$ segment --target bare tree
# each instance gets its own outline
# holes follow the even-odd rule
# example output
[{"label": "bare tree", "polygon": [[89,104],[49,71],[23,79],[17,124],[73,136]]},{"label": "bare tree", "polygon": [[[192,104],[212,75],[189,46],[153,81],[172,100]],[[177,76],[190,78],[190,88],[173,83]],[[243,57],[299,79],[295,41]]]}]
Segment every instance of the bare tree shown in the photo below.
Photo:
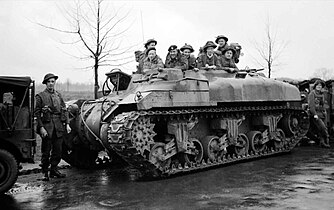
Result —
[{"label": "bare tree", "polygon": [[66,81],[66,90],[68,93],[70,85],[71,84],[70,79],[67,78]]},{"label": "bare tree", "polygon": [[92,60],[93,65],[84,67],[84,69],[94,69],[94,99],[98,97],[97,93],[99,88],[98,79],[98,73],[99,67],[106,66],[121,66],[134,61],[134,57],[130,50],[135,46],[130,46],[122,47],[122,37],[126,31],[130,28],[132,24],[124,28],[124,21],[128,18],[130,11],[126,12],[125,14],[121,14],[121,8],[108,14],[109,5],[103,0],[96,0],[92,1],[88,0],[84,1],[77,0],[73,8],[64,8],[62,11],[70,26],[69,30],[38,23],[40,25],[46,28],[54,30],[63,33],[71,35],[74,41],[68,42],[66,44],[78,45],[79,49],[81,55],[75,57],[81,60]]},{"label": "bare tree", "polygon": [[316,69],[313,74],[312,77],[320,78],[326,81],[332,79],[334,79],[334,71],[333,69],[323,68],[318,68],[320,69]]},{"label": "bare tree", "polygon": [[262,41],[258,42],[259,41],[254,41],[253,44],[255,49],[258,53],[261,59],[255,59],[257,63],[263,67],[268,69],[268,76],[270,79],[273,69],[273,67],[279,65],[278,61],[280,56],[282,55],[282,53],[287,46],[287,42],[283,40],[278,40],[277,33],[277,31],[273,29],[273,26],[271,22],[269,17],[267,17],[265,24],[265,35]]}]

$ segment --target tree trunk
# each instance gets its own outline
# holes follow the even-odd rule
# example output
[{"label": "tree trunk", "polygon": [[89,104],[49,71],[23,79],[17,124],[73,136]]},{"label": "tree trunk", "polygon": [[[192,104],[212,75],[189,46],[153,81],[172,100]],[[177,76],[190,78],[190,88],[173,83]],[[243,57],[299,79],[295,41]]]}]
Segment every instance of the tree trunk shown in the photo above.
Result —
[{"label": "tree trunk", "polygon": [[271,78],[271,66],[272,65],[268,64],[268,78]]},{"label": "tree trunk", "polygon": [[98,63],[95,63],[94,68],[94,99],[97,99],[98,97],[98,91],[99,87],[98,80]]}]

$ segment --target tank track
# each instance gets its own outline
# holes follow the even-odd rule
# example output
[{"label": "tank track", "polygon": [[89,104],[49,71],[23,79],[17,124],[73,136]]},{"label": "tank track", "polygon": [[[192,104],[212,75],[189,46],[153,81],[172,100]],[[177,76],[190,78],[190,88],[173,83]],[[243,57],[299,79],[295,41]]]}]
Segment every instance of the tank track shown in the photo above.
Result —
[{"label": "tank track", "polygon": [[[190,164],[171,164],[170,167],[163,170],[159,169],[141,154],[136,148],[132,141],[131,136],[132,127],[134,123],[139,117],[143,116],[155,118],[159,120],[166,120],[166,118],[174,119],[178,119],[181,117],[189,118],[189,116],[194,115],[198,117],[228,117],[241,115],[245,115],[249,116],[263,114],[263,113],[270,114],[280,113],[287,114],[300,114],[304,111],[300,107],[278,106],[240,106],[238,107],[226,107],[206,108],[174,110],[154,111],[133,111],[120,114],[114,118],[109,127],[108,134],[108,138],[109,146],[128,163],[139,171],[142,177],[151,178],[160,178],[172,176],[185,173],[191,173],[197,171],[210,169],[238,162],[286,153],[290,152],[303,137],[305,135],[305,131],[300,127],[299,130],[294,136],[285,138],[287,143],[281,148],[276,150],[267,148],[266,150],[257,153],[253,152],[250,152],[242,156],[228,155],[223,158],[216,161],[204,160],[203,158],[202,162],[193,162]],[[116,140],[120,140],[124,143],[114,143]]]}]

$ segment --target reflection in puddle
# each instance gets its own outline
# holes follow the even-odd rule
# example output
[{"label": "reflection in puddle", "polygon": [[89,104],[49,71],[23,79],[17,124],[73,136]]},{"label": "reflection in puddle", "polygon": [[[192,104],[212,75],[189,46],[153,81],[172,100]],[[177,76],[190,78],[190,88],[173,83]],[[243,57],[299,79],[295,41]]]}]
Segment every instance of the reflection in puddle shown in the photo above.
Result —
[{"label": "reflection in puddle", "polygon": [[68,176],[64,179],[51,181],[46,183],[34,181],[28,184],[17,183],[10,192],[16,202],[23,209],[64,209],[68,210],[95,209],[201,209],[282,209],[334,209],[334,203],[332,199],[334,192],[334,160],[333,155],[328,155],[331,150],[322,150],[315,148],[301,148],[292,154],[248,162],[183,176],[176,177],[169,179],[154,181],[131,181],[136,171],[127,170],[126,174],[123,169],[117,171],[112,169],[92,171],[77,170],[73,168],[66,171]]},{"label": "reflection in puddle", "polygon": [[118,206],[122,204],[122,202],[120,201],[110,199],[108,200],[100,201],[99,204],[103,206],[112,207]]}]

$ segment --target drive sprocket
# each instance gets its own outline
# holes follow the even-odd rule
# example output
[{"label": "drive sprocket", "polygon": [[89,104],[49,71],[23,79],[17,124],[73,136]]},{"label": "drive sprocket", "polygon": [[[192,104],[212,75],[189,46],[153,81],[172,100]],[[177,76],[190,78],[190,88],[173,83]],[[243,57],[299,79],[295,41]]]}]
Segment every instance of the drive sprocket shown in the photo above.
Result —
[{"label": "drive sprocket", "polygon": [[136,148],[141,154],[143,157],[146,150],[149,153],[151,149],[151,145],[154,144],[154,139],[153,139],[156,134],[153,129],[154,129],[154,125],[151,121],[150,117],[146,116],[141,116],[133,123],[132,128],[131,137],[133,144]]}]

